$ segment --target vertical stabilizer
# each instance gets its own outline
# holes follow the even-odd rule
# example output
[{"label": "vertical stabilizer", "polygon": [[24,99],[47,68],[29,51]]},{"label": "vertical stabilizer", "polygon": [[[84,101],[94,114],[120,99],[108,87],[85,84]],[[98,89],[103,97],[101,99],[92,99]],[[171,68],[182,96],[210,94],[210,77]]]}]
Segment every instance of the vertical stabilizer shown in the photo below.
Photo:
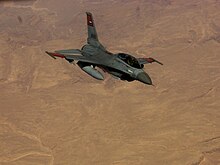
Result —
[{"label": "vertical stabilizer", "polygon": [[87,16],[87,20],[88,32],[88,43],[89,41],[90,40],[92,39],[98,41],[98,37],[95,26],[92,14],[90,12],[86,12]]},{"label": "vertical stabilizer", "polygon": [[86,12],[87,16],[87,22],[88,30],[88,34],[87,43],[93,46],[98,47],[98,48],[103,50],[106,51],[106,50],[103,45],[99,42],[98,37],[96,30],[95,24],[93,18],[92,14],[90,12]]}]

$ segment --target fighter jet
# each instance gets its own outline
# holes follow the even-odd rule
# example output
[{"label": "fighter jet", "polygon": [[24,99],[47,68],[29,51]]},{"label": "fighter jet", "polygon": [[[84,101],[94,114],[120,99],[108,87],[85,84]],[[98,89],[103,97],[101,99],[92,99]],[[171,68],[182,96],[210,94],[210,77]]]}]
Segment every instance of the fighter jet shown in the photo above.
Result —
[{"label": "fighter jet", "polygon": [[115,78],[122,80],[131,81],[137,80],[148,85],[152,85],[152,81],[150,77],[143,69],[145,64],[156,62],[162,65],[162,63],[150,57],[148,58],[135,58],[134,56],[124,53],[120,53],[114,54],[106,50],[106,49],[99,41],[95,25],[92,14],[90,12],[86,12],[87,18],[88,34],[87,43],[80,49],[76,49],[58,50],[51,52],[46,51],[47,54],[56,60],[56,57],[64,58],[66,60],[70,63],[74,63],[74,61],[77,61],[77,65],[85,72],[91,76],[99,80],[104,80],[104,75],[96,68],[99,68],[106,72],[110,74]]}]

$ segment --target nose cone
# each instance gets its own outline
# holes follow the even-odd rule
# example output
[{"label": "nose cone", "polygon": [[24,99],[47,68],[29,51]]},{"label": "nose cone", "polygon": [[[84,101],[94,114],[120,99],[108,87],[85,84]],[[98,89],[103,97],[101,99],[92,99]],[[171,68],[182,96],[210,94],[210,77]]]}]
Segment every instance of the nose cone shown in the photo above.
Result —
[{"label": "nose cone", "polygon": [[138,80],[146,84],[151,85],[152,85],[152,83],[151,79],[147,73],[143,72],[139,73],[137,76],[137,80]]}]

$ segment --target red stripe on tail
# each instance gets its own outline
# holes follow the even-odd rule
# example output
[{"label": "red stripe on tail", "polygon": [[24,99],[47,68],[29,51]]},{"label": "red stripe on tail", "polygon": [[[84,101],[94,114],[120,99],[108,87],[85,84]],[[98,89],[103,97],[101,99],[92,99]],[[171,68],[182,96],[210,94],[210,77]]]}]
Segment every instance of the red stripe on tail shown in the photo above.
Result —
[{"label": "red stripe on tail", "polygon": [[92,20],[92,15],[89,13],[87,13],[87,25],[90,26],[94,27],[93,18]]}]

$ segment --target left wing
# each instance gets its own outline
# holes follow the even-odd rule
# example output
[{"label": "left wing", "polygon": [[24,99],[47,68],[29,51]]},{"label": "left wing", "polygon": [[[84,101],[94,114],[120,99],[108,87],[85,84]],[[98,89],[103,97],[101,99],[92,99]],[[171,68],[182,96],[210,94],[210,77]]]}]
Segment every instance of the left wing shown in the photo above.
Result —
[{"label": "left wing", "polygon": [[137,58],[138,62],[141,64],[145,64],[155,62],[161,65],[163,65],[163,63],[159,62],[160,61],[153,59],[155,58],[148,57],[150,58]]},{"label": "left wing", "polygon": [[78,49],[68,49],[64,50],[56,50],[55,53],[64,54],[75,54],[82,55],[82,52]]},{"label": "left wing", "polygon": [[53,58],[56,59],[56,57],[64,58],[68,61],[70,62],[75,61],[73,60],[85,62],[93,64],[100,65],[100,64],[99,62],[84,56],[79,55],[75,55],[66,53],[64,54],[58,53],[54,52],[56,53],[48,52],[46,51],[47,54]]}]

